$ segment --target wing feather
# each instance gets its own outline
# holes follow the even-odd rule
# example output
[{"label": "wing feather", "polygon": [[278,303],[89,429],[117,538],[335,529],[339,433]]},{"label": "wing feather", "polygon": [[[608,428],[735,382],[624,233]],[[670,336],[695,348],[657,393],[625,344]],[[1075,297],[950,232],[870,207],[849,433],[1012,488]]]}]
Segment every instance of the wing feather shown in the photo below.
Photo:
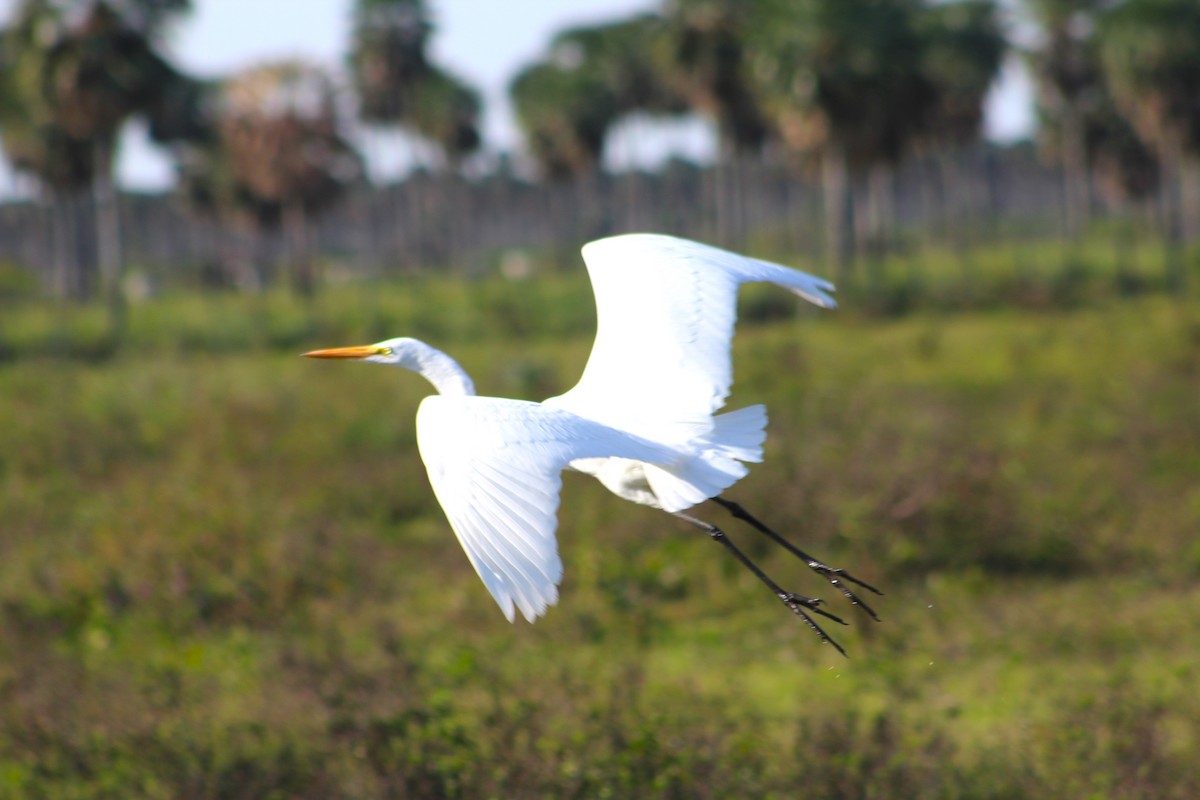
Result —
[{"label": "wing feather", "polygon": [[579,417],[567,411],[527,402],[475,396],[451,397],[437,395],[424,399],[417,414],[418,445],[436,495],[471,563],[507,618],[513,620],[516,609],[531,622],[557,601],[562,568],[555,537],[562,470],[575,458],[617,457],[667,463],[678,455],[675,451]]},{"label": "wing feather", "polygon": [[589,243],[583,249],[597,304],[597,336],[581,379],[570,391],[547,402],[635,432],[648,423],[658,425],[664,420],[706,419],[723,405],[732,384],[731,350],[738,285],[752,281],[773,282],[820,306],[833,307],[833,284],[795,269],[747,257],[699,243],[660,234],[626,234]]},{"label": "wing feather", "polygon": [[477,472],[476,477],[480,491],[474,494],[476,512],[489,521],[490,531],[496,535],[491,537],[502,559],[524,578],[526,583],[531,586],[547,582],[556,583],[561,576],[561,566],[555,561],[546,561],[543,553],[545,542],[537,539],[542,521],[533,516],[523,519],[515,518],[505,500],[509,496],[503,488],[487,481],[486,477]]}]

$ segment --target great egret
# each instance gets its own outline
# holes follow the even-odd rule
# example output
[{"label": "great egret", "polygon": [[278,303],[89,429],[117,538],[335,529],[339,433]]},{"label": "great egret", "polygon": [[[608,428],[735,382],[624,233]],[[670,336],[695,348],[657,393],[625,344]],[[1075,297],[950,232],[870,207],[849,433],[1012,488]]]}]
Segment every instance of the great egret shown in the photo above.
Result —
[{"label": "great egret", "polygon": [[516,606],[530,623],[557,601],[562,566],[554,538],[562,470],[569,468],[590,474],[622,498],[664,510],[699,527],[721,543],[827,642],[844,652],[810,616],[810,612],[844,623],[819,607],[823,601],[782,590],[715,526],[682,512],[710,498],[796,554],[874,618],[876,614],[848,588],[846,581],[877,590],[795,548],[736,504],[718,496],[748,472],[742,462],[760,462],[767,414],[761,404],[718,415],[732,384],[731,349],[738,286],[745,281],[773,282],[824,308],[835,307],[832,284],[803,272],[683,239],[657,234],[627,234],[591,242],[582,249],[596,299],[599,330],[581,380],[566,393],[540,402],[476,396],[472,379],[450,356],[414,338],[393,338],[373,345],[317,350],[303,354],[312,358],[356,360],[405,367],[426,377],[439,393],[422,400],[417,413],[417,443],[435,493],[471,563],[510,622]]}]

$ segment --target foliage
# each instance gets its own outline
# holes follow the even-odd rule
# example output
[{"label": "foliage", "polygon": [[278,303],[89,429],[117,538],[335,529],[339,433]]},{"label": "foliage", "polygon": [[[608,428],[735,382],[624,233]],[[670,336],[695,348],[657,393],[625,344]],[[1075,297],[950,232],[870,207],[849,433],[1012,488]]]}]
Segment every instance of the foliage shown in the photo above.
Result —
[{"label": "foliage", "polygon": [[1056,153],[1064,172],[1066,227],[1071,238],[1079,235],[1090,214],[1087,162],[1087,119],[1103,106],[1108,89],[1099,56],[1095,30],[1096,15],[1105,0],[1025,0],[1041,27],[1039,43],[1026,54],[1037,82],[1039,108],[1054,124],[1042,126],[1038,136],[1046,147]]},{"label": "foliage", "polygon": [[[1200,156],[1200,104],[1194,88],[1200,77],[1200,56],[1194,42],[1200,34],[1200,8],[1196,4],[1171,0],[1129,0],[1110,9],[1100,20],[1101,55],[1110,77],[1114,99],[1140,137],[1153,147],[1161,168],[1159,203],[1168,241],[1175,243],[1195,235],[1197,228],[1195,199],[1198,191],[1189,162]],[[1178,286],[1185,277],[1181,262],[1177,258],[1168,267],[1171,282]]]},{"label": "foliage", "polygon": [[478,93],[463,81],[432,62],[426,51],[434,28],[424,0],[356,0],[354,12],[354,33],[349,56],[350,75],[360,104],[359,114],[365,122],[386,125],[400,125],[437,145],[453,166],[480,147],[479,119],[482,106]]},{"label": "foliage", "polygon": [[[798,3],[781,0],[762,0],[763,14],[753,17],[758,73],[763,75],[763,91],[774,114],[779,115],[781,129],[803,131],[790,137],[793,143],[831,144],[844,153],[853,166],[898,161],[914,139],[935,97],[934,88],[923,69],[924,44],[915,25],[919,4],[914,0],[807,0]],[[816,139],[810,129],[820,132]]]},{"label": "foliage", "polygon": [[47,186],[66,189],[77,189],[90,185],[94,172],[94,151],[86,142],[71,136],[52,119],[41,95],[41,78],[44,54],[36,42],[37,31],[45,24],[50,9],[27,6],[10,22],[10,27],[0,32],[0,139],[8,159],[16,169],[37,175]]},{"label": "foliage", "polygon": [[1108,90],[1089,108],[1085,120],[1085,144],[1090,165],[1093,170],[1098,191],[1112,207],[1131,200],[1142,200],[1154,197],[1160,183],[1160,164],[1151,146],[1119,111]]},{"label": "foliage", "polygon": [[[402,330],[449,345],[488,337],[488,331],[503,330],[517,339],[587,337],[595,324],[591,290],[585,279],[556,274],[561,259],[576,260],[575,250],[530,255],[537,280],[513,281],[493,275],[463,284],[460,279],[427,275],[391,280],[383,292],[372,282],[328,285],[312,307],[280,286],[255,295],[195,291],[200,277],[163,297],[133,307],[121,342],[111,341],[96,308],[69,310],[42,298],[7,302],[0,317],[0,358],[88,359],[119,346],[137,352],[164,352],[197,357],[249,350],[293,350],[312,339],[376,341]],[[1165,257],[1162,246],[1142,244],[1122,253],[1100,232],[1083,246],[1067,248],[1060,243],[1046,242],[975,248],[966,259],[944,249],[930,249],[866,263],[862,273],[839,285],[840,314],[872,319],[900,318],[916,314],[1016,310],[1039,313],[1069,310],[1092,304],[1119,302],[1131,296],[1160,293],[1165,288],[1159,267]],[[752,323],[792,318],[794,307],[786,295],[749,286],[744,291],[742,318]],[[780,261],[790,260],[770,235],[760,236],[754,249]],[[1200,280],[1200,251],[1189,254],[1192,273]]]},{"label": "foliage", "polygon": [[362,162],[345,136],[332,79],[318,67],[297,61],[284,61],[250,68],[216,85],[192,85],[192,94],[179,99],[192,102],[180,116],[181,124],[193,126],[195,135],[182,153],[180,180],[185,193],[198,210],[228,217],[240,216],[263,228],[280,224],[285,207],[297,206],[314,215],[330,207],[346,187],[362,177]]},{"label": "foliage", "polygon": [[[290,265],[295,283],[303,291],[310,291],[314,281],[308,231],[311,218],[329,209],[348,187],[363,179],[365,171],[361,157],[347,138],[332,77],[317,66],[297,61],[258,64],[215,85],[188,84],[172,108],[161,109],[160,126],[188,129],[190,141],[180,148],[180,185],[193,210],[230,222],[240,222],[255,233],[282,226],[289,233]],[[239,263],[241,275],[229,275],[230,282],[255,290],[267,282],[265,267],[255,252]],[[226,268],[233,274],[240,270],[236,266]]]},{"label": "foliage", "polygon": [[[428,489],[415,448],[412,415],[427,386],[397,371],[317,365],[295,357],[303,349],[412,334],[449,346],[487,393],[541,398],[576,379],[592,335],[587,280],[575,269],[571,276],[521,283],[430,280],[334,289],[308,306],[291,296],[168,298],[131,309],[128,344],[104,360],[61,357],[88,334],[90,308],[70,316],[78,337],[36,357],[31,343],[47,341],[32,310],[7,309],[0,319],[10,358],[0,367],[0,797],[792,797],[1196,797],[1197,618],[1200,434],[1200,316],[1187,300],[1091,294],[1025,311],[984,302],[946,314],[918,292],[915,313],[897,317],[868,315],[852,286],[838,312],[777,315],[768,286],[748,293],[735,346],[735,406],[764,401],[771,409],[767,457],[731,494],[810,550],[883,585],[880,625],[850,617],[848,662],[822,646],[716,546],[660,513],[618,502],[593,482],[566,476],[559,532],[567,576],[560,605],[535,626],[506,624],[471,570]],[[699,508],[790,587],[829,594],[800,564],[713,509]],[[1060,268],[1052,250],[993,254],[1052,280]],[[945,288],[960,264],[931,263],[925,288]]]},{"label": "foliage", "polygon": [[339,188],[361,176],[361,162],[349,142],[343,137],[332,78],[315,65],[291,61],[260,65],[230,78],[222,88],[216,128],[239,185],[237,191],[247,193],[259,203],[278,206],[297,201],[313,212],[331,203]]},{"label": "foliage", "polygon": [[640,111],[656,114],[680,114],[689,108],[665,73],[669,66],[663,62],[666,31],[663,18],[644,13],[625,21],[584,28],[571,28],[558,33],[550,44],[550,61],[589,73],[610,89],[622,114]]},{"label": "foliage", "polygon": [[360,113],[365,121],[385,123],[401,121],[408,113],[408,96],[431,69],[425,50],[433,28],[424,0],[356,0],[354,16],[354,37],[349,57],[350,71],[361,106]]},{"label": "foliage", "polygon": [[691,108],[716,119],[725,152],[751,153],[761,150],[770,136],[770,125],[762,106],[762,98],[753,75],[748,35],[752,16],[763,12],[755,4],[728,0],[668,0],[664,3],[666,23],[668,55],[664,62],[665,73],[687,99]]},{"label": "foliage", "polygon": [[1168,142],[1193,153],[1200,152],[1200,101],[1194,89],[1200,81],[1200,50],[1195,46],[1200,33],[1200,7],[1186,0],[1126,0],[1101,17],[1103,57],[1111,75],[1116,95],[1132,122],[1147,140],[1166,148]]},{"label": "foliage", "polygon": [[477,92],[460,79],[443,70],[431,70],[412,94],[412,108],[407,118],[412,130],[438,145],[451,164],[456,164],[480,148],[481,142],[478,123],[481,111],[481,101]]},{"label": "foliage", "polygon": [[917,14],[916,25],[924,43],[923,70],[935,90],[935,99],[926,118],[924,136],[933,141],[962,146],[978,140],[982,127],[986,97],[999,74],[1008,49],[1007,39],[1000,20],[999,9],[994,0],[966,0],[927,6]]},{"label": "foliage", "polygon": [[1054,109],[1068,109],[1083,99],[1101,77],[1095,49],[1094,30],[1094,18],[1105,0],[1024,0],[1041,27],[1042,43],[1029,55],[1042,91],[1042,101]]},{"label": "foliage", "polygon": [[[125,122],[133,116],[154,114],[157,119],[168,102],[163,98],[180,84],[181,76],[157,51],[157,38],[165,21],[189,9],[189,0],[74,0],[70,2],[22,0],[9,29],[0,33],[0,137],[16,168],[34,176],[55,204],[58,220],[55,286],[61,295],[85,297],[95,289],[91,265],[70,250],[63,230],[70,226],[66,195],[91,187],[95,238],[95,266],[110,307],[114,327],[120,327],[123,305],[120,289],[123,262],[113,165],[118,135]],[[156,126],[158,137],[175,133],[168,127]]]},{"label": "foliage", "polygon": [[589,173],[599,166],[608,132],[621,116],[639,111],[657,114],[679,114],[688,108],[665,73],[666,30],[660,17],[643,15],[622,22],[562,31],[551,42],[547,56],[521,71],[509,85],[515,109],[528,138],[528,143],[543,173],[554,179]]},{"label": "foliage", "polygon": [[[7,140],[9,126],[17,126],[14,165],[30,170],[52,185],[75,184],[87,172],[79,169],[64,172],[55,162],[63,155],[101,139],[110,150],[117,130],[130,115],[145,112],[160,104],[180,75],[155,50],[155,36],[169,18],[189,9],[188,0],[142,0],[114,3],[86,0],[70,3],[53,3],[42,0],[25,0],[16,12],[11,27],[4,33],[3,60],[7,62],[2,118]],[[68,157],[68,163],[81,164],[82,157]]]},{"label": "foliage", "polygon": [[544,174],[552,179],[589,173],[598,166],[603,153],[605,135],[620,115],[619,101],[612,89],[598,76],[589,73],[570,63],[561,64],[550,61],[532,65],[523,70],[513,79],[510,90],[516,115],[526,133],[528,146]]}]

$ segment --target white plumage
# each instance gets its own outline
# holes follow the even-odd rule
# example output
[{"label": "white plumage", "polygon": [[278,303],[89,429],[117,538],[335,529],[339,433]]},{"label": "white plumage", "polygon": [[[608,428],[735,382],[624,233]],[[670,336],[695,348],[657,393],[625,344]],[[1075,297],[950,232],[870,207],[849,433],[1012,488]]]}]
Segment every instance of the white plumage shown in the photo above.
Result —
[{"label": "white plumage", "polygon": [[761,405],[718,415],[732,384],[731,349],[738,285],[750,281],[773,282],[820,306],[833,308],[832,284],[799,271],[694,242],[659,234],[631,234],[594,241],[582,248],[596,296],[598,323],[596,340],[580,381],[570,391],[540,403],[476,396],[470,378],[451,357],[416,339],[398,338],[367,346],[312,351],[309,357],[354,359],[405,367],[426,376],[440,393],[422,401],[417,414],[418,445],[437,498],[473,566],[509,620],[517,609],[531,622],[555,603],[563,571],[554,536],[563,468],[590,473],[620,497],[675,513],[719,494],[747,473],[743,462],[761,461],[766,413]]}]

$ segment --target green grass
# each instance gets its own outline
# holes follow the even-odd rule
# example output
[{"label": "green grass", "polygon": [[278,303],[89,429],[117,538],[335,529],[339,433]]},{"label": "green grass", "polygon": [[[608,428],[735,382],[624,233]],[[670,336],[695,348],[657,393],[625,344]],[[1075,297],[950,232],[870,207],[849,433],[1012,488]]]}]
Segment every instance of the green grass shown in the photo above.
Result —
[{"label": "green grass", "polygon": [[541,397],[571,385],[588,353],[592,321],[586,280],[558,277],[525,284],[415,280],[384,287],[338,287],[310,308],[288,297],[181,296],[134,308],[122,346],[88,350],[104,337],[102,315],[25,305],[0,323],[8,359],[0,370],[0,798],[741,797],[1196,797],[1200,678],[1200,311],[1185,301],[1101,293],[1039,308],[931,308],[899,317],[856,310],[793,313],[768,292],[749,291],[736,346],[735,405],[765,401],[771,412],[767,458],[730,494],[809,550],[885,588],[879,625],[858,617],[800,565],[709,508],[701,508],[790,588],[827,597],[854,625],[836,631],[851,659],[823,646],[715,544],[661,513],[622,502],[582,476],[566,476],[559,532],[566,573],[560,604],[535,626],[504,621],[448,530],[416,455],[412,415],[427,386],[406,372],[299,360],[299,350],[413,334],[449,348],[488,394]]},{"label": "green grass", "polygon": [[[409,276],[383,282],[343,282],[325,287],[317,298],[306,301],[280,288],[260,295],[175,290],[151,301],[134,304],[120,333],[112,331],[106,312],[98,305],[67,307],[25,295],[7,297],[0,291],[0,362],[32,358],[73,359],[93,363],[122,351],[223,354],[267,350],[290,352],[318,341],[376,341],[403,332],[449,345],[492,340],[502,330],[504,339],[522,342],[588,338],[594,329],[594,308],[589,284],[579,263],[538,262],[537,278],[511,282],[494,275],[465,279],[442,275]],[[1164,248],[1144,242],[1123,250],[1099,235],[1075,245],[1047,242],[981,246],[962,254],[939,248],[921,248],[862,264],[838,278],[842,317],[887,319],[926,314],[1026,311],[1041,313],[1100,307],[1145,295],[1161,295],[1164,287]],[[799,314],[790,294],[754,284],[743,290],[741,319],[752,324],[794,319]],[[787,263],[796,261],[766,239],[747,250]],[[1182,254],[1194,284],[1200,281],[1200,249]],[[798,265],[820,273],[820,265]]]}]

